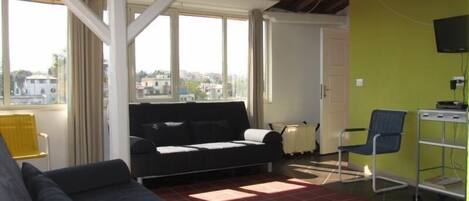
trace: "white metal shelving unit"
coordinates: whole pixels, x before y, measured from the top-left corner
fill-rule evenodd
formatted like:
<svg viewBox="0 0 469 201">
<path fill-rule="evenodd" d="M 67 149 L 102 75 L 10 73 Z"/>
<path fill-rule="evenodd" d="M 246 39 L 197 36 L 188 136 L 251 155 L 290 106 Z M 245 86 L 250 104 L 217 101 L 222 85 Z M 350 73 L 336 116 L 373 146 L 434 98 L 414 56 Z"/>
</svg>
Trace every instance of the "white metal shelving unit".
<svg viewBox="0 0 469 201">
<path fill-rule="evenodd" d="M 447 167 L 445 158 L 447 150 L 458 151 L 463 151 L 467 159 L 467 126 L 468 120 L 466 111 L 448 110 L 419 110 L 417 117 L 417 170 L 416 191 L 415 200 L 419 201 L 419 190 L 423 189 L 439 193 L 440 194 L 462 199 L 465 199 L 466 195 L 466 179 L 467 168 L 462 169 L 454 167 Z M 448 174 L 448 170 L 464 173 L 464 177 L 460 178 L 462 182 L 444 187 L 422 179 L 422 175 L 427 173 L 432 176 L 436 175 L 445 176 Z M 422 168 L 421 154 L 426 154 L 421 151 L 422 146 L 429 146 L 434 148 L 441 149 L 441 156 L 435 156 L 435 160 L 441 159 L 441 164 L 438 166 Z M 456 139 L 448 140 L 446 136 L 447 124 L 460 124 L 464 129 L 465 138 L 464 142 L 456 142 Z M 421 127 L 423 122 L 431 122 L 441 124 L 441 133 L 440 138 L 430 138 L 423 133 Z"/>
</svg>

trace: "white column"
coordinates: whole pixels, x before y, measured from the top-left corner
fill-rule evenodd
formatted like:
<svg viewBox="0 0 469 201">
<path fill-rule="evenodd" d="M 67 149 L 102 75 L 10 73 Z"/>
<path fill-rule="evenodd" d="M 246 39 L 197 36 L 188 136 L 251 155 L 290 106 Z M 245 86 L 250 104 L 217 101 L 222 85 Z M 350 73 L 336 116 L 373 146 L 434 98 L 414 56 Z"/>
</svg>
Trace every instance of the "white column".
<svg viewBox="0 0 469 201">
<path fill-rule="evenodd" d="M 126 0 L 110 0 L 108 3 L 108 7 L 110 23 L 110 55 L 109 78 L 109 116 L 110 138 L 110 159 L 122 159 L 130 166 L 129 127 L 129 95 L 128 82 L 127 39 L 127 29 Z"/>
<path fill-rule="evenodd" d="M 171 5 L 174 0 L 155 0 L 141 15 L 128 26 L 128 40 L 127 40 L 129 44 L 155 19 L 165 10 Z"/>
<path fill-rule="evenodd" d="M 102 20 L 82 1 L 80 0 L 65 0 L 64 3 L 71 12 L 76 16 L 94 33 L 105 43 L 108 44 L 110 43 L 109 35 L 110 35 L 108 26 L 106 26 Z"/>
</svg>

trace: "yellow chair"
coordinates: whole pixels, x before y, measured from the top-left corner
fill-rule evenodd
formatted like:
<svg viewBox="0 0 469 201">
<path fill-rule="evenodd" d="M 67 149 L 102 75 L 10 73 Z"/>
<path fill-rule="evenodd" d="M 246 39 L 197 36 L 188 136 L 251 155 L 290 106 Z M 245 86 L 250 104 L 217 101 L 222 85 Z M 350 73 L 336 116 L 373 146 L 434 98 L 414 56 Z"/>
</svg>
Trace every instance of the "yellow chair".
<svg viewBox="0 0 469 201">
<path fill-rule="evenodd" d="M 48 169 L 50 169 L 49 143 L 49 139 L 47 134 L 37 132 L 36 123 L 35 118 L 33 114 L 14 114 L 10 115 L 0 115 L 0 135 L 2 135 L 11 154 L 15 160 L 19 160 L 34 159 L 43 158 L 47 157 L 48 161 Z M 45 139 L 45 152 L 40 151 L 38 141 L 38 136 Z"/>
</svg>

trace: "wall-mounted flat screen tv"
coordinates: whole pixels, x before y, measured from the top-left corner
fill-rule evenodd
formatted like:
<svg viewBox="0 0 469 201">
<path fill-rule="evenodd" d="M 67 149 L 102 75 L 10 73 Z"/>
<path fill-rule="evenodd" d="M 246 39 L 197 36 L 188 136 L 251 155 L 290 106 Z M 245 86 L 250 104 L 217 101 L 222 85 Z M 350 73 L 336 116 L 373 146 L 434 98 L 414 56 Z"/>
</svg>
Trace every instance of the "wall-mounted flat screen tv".
<svg viewBox="0 0 469 201">
<path fill-rule="evenodd" d="M 463 16 L 459 16 L 440 19 L 434 20 L 434 26 L 437 48 L 438 52 L 451 53 L 455 53 L 468 52 L 469 50 L 469 15 L 465 15 Z"/>
</svg>

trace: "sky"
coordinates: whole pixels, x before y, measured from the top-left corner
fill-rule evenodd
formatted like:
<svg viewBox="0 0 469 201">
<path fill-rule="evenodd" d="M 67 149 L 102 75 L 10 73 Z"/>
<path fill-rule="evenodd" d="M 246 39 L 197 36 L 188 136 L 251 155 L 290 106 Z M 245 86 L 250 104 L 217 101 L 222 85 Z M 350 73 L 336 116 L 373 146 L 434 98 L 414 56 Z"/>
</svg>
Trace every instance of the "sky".
<svg viewBox="0 0 469 201">
<path fill-rule="evenodd" d="M 222 18 L 214 18 L 187 16 L 180 16 L 179 21 L 179 32 L 180 70 L 207 73 L 222 73 L 222 56 L 223 51 L 222 30 Z M 136 39 L 136 61 L 137 71 L 153 72 L 156 68 L 169 71 L 170 69 L 170 41 L 170 20 L 169 16 L 160 16 L 141 33 Z M 227 24 L 228 70 L 230 74 L 247 75 L 248 65 L 248 24 L 247 20 L 228 20 Z"/>
<path fill-rule="evenodd" d="M 9 1 L 9 26 L 10 48 L 10 65 L 11 71 L 22 69 L 35 72 L 38 71 L 47 72 L 48 68 L 52 66 L 53 61 L 52 54 L 62 53 L 67 46 L 67 10 L 64 6 L 44 4 L 15 0 Z"/>
<path fill-rule="evenodd" d="M 45 72 L 52 64 L 52 54 L 62 52 L 67 47 L 67 10 L 65 6 L 44 4 L 15 0 L 10 0 L 9 4 L 10 42 L 10 61 L 11 71 L 23 69 L 35 72 L 40 71 Z M 180 42 L 180 70 L 207 73 L 222 73 L 222 18 L 207 18 L 187 16 L 180 16 L 179 20 Z M 157 70 L 170 70 L 170 58 L 171 54 L 170 47 L 170 20 L 168 16 L 160 16 L 141 33 L 136 39 L 136 61 L 137 71 L 143 70 L 149 72 Z M 248 65 L 248 20 L 228 20 L 227 28 L 228 58 L 228 70 L 229 74 L 247 75 Z M 106 49 L 105 54 L 110 53 Z M 110 58 L 106 54 L 104 58 Z"/>
</svg>

